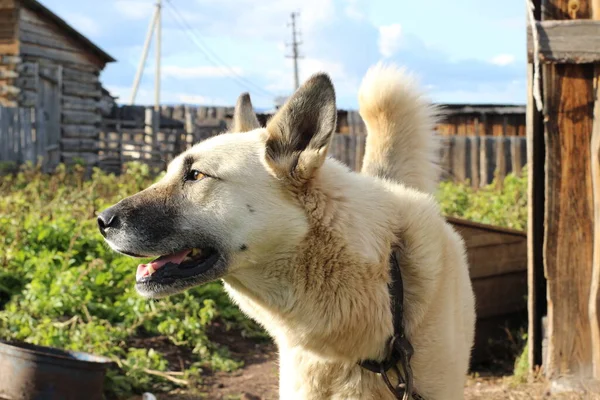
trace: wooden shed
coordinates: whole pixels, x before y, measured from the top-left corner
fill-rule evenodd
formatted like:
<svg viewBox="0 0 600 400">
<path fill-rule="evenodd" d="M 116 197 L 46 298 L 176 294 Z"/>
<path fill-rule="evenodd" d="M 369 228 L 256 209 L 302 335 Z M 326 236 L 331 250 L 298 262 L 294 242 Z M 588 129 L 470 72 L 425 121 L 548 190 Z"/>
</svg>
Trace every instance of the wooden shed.
<svg viewBox="0 0 600 400">
<path fill-rule="evenodd" d="M 36 0 L 0 0 L 0 105 L 7 107 L 36 108 L 35 116 L 36 122 L 44 124 L 44 137 L 40 156 L 44 158 L 47 166 L 51 167 L 61 162 L 81 158 L 91 164 L 95 164 L 97 157 L 96 143 L 101 120 L 103 91 L 98 76 L 107 64 L 116 60 Z"/>
</svg>

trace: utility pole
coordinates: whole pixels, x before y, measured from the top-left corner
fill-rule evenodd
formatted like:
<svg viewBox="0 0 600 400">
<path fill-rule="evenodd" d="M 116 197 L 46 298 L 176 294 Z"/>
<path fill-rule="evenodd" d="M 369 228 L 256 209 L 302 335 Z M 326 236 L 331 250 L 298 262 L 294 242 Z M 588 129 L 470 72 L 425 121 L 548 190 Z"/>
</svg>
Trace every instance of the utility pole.
<svg viewBox="0 0 600 400">
<path fill-rule="evenodd" d="M 288 44 L 292 47 L 292 55 L 285 56 L 288 58 L 293 58 L 294 62 L 294 82 L 296 91 L 299 87 L 299 78 L 298 63 L 298 59 L 303 57 L 299 56 L 298 48 L 301 43 L 297 39 L 297 35 L 299 35 L 299 32 L 297 32 L 296 22 L 296 18 L 299 16 L 299 12 L 291 12 L 291 23 L 287 25 L 292 27 L 292 43 Z"/>
<path fill-rule="evenodd" d="M 152 39 L 153 34 L 156 27 L 156 38 L 157 42 L 156 55 L 155 93 L 155 109 L 159 109 L 160 95 L 160 70 L 161 48 L 161 11 L 162 7 L 161 0 L 157 0 L 155 9 L 150 21 L 149 27 L 146 36 L 142 53 L 135 76 L 130 99 L 130 104 L 133 105 L 136 97 L 140 82 L 147 59 L 149 49 Z"/>
<path fill-rule="evenodd" d="M 161 79 L 160 81 L 161 73 L 161 14 L 161 0 L 157 0 L 156 5 L 157 20 L 156 25 L 156 60 L 155 83 L 155 103 L 154 108 L 157 113 L 160 109 L 160 89 Z"/>
</svg>

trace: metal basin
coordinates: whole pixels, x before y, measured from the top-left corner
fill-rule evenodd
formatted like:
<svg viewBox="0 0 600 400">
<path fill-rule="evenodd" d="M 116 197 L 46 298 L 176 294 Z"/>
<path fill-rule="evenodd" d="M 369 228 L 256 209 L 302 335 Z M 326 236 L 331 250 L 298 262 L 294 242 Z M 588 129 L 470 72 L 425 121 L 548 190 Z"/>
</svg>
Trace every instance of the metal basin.
<svg viewBox="0 0 600 400">
<path fill-rule="evenodd" d="M 89 354 L 27 344 L 0 341 L 0 399 L 13 400 L 94 400 L 103 398 L 103 384 L 107 367 L 112 363 L 110 359 Z"/>
</svg>

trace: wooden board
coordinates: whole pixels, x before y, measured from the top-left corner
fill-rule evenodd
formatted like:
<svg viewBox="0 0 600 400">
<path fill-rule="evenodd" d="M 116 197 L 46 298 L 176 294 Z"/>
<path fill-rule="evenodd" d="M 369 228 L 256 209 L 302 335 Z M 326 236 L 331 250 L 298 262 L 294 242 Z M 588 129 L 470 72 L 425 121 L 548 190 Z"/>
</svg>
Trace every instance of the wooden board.
<svg viewBox="0 0 600 400">
<path fill-rule="evenodd" d="M 600 88 L 596 84 L 595 91 L 595 101 L 593 116 L 594 121 L 592 133 L 590 155 L 593 193 L 594 221 L 593 265 L 590 292 L 589 306 L 590 310 L 589 314 L 592 340 L 592 350 L 593 378 L 600 381 L 600 101 L 598 100 L 600 95 Z M 600 0 L 592 0 L 592 18 L 597 21 L 600 20 Z M 595 82 L 600 81 L 600 64 L 595 65 Z"/>
<path fill-rule="evenodd" d="M 590 283 L 592 279 L 593 227 L 592 183 L 590 169 L 590 149 L 593 115 L 594 92 L 593 87 L 594 65 L 554 64 L 544 66 L 544 102 L 546 150 L 546 178 L 544 252 L 548 290 L 548 357 L 545 370 L 552 379 L 566 375 L 589 376 L 592 370 L 591 337 L 589 314 Z M 543 12 L 546 19 L 590 18 L 589 0 L 579 0 L 577 12 L 570 12 L 568 0 L 548 0 Z"/>
<path fill-rule="evenodd" d="M 103 64 L 95 55 L 88 51 L 75 40 L 64 33 L 60 28 L 37 13 L 23 6 L 20 12 L 20 18 L 21 54 L 25 56 L 30 56 L 41 57 L 61 62 L 67 62 L 92 66 L 102 70 Z"/>
<path fill-rule="evenodd" d="M 537 23 L 537 27 L 539 42 L 540 59 L 545 62 L 578 64 L 583 63 L 596 63 L 600 62 L 600 21 L 588 20 L 580 20 L 558 21 L 552 20 Z M 532 32 L 530 27 L 528 27 L 527 34 L 528 55 L 530 60 L 532 60 L 533 52 Z"/>
<path fill-rule="evenodd" d="M 527 238 L 525 233 L 521 231 L 478 223 L 454 217 L 446 217 L 447 221 L 451 224 L 464 239 L 469 260 L 470 274 L 476 297 L 478 318 L 485 318 L 522 311 L 526 310 L 527 280 Z"/>
</svg>

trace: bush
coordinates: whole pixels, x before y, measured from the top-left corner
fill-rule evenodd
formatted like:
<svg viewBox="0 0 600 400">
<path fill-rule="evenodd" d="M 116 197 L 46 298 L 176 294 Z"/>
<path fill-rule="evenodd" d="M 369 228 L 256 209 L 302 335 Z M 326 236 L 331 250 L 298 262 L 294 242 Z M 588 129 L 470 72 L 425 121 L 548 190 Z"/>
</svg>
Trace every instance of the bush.
<svg viewBox="0 0 600 400">
<path fill-rule="evenodd" d="M 526 230 L 527 224 L 527 172 L 525 167 L 520 176 L 512 174 L 507 175 L 501 185 L 496 180 L 491 184 L 477 190 L 473 189 L 469 183 L 459 184 L 448 182 L 441 182 L 437 196 L 442 209 L 446 215 L 458 217 L 482 223 L 494 225 L 521 230 Z"/>
<path fill-rule="evenodd" d="M 205 368 L 232 370 L 241 364 L 229 358 L 226 351 L 210 341 L 206 333 L 208 325 L 217 318 L 230 327 L 243 328 L 253 334 L 256 326 L 248 322 L 229 301 L 220 283 L 211 283 L 166 299 L 149 301 L 136 294 L 134 287 L 136 265 L 140 262 L 114 253 L 104 242 L 96 227 L 96 212 L 150 185 L 156 177 L 146 165 L 130 164 L 122 176 L 108 175 L 98 170 L 93 171 L 93 179 L 84 180 L 84 167 L 76 165 L 68 168 L 62 165 L 51 175 L 42 174 L 38 168 L 28 165 L 15 174 L 4 176 L 0 183 L 0 274 L 0 338 L 93 353 L 111 357 L 122 369 L 108 372 L 107 395 L 120 397 L 144 390 L 165 390 L 175 385 L 174 381 L 146 371 L 167 371 L 170 365 L 158 351 L 132 347 L 132 339 L 151 336 L 164 336 L 175 345 L 188 348 L 192 352 L 193 362 L 187 374 Z"/>
</svg>

